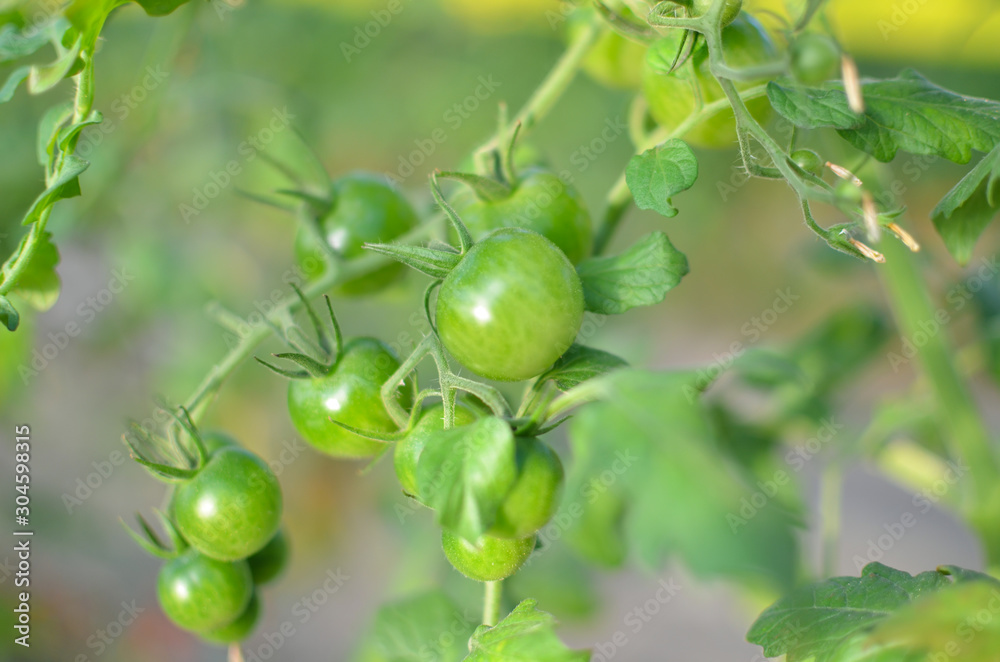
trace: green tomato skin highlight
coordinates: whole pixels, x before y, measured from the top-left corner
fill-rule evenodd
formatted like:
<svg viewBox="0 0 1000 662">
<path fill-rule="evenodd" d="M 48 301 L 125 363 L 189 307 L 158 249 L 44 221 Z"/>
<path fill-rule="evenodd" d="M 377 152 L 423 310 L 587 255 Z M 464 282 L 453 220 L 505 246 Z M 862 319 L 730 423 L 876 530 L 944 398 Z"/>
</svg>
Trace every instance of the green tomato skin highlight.
<svg viewBox="0 0 1000 662">
<path fill-rule="evenodd" d="M 357 459 L 371 457 L 384 447 L 383 443 L 362 437 L 331 422 L 330 418 L 360 430 L 382 433 L 394 432 L 397 427 L 381 400 L 381 387 L 399 367 L 398 359 L 389 347 L 377 339 L 361 337 L 347 342 L 331 373 L 327 377 L 291 380 L 288 390 L 288 406 L 291 419 L 298 433 L 314 448 L 332 457 L 348 459 Z M 405 408 L 409 406 L 410 395 L 405 387 L 400 389 L 400 399 Z"/>
<path fill-rule="evenodd" d="M 536 376 L 549 367 L 570 347 L 582 323 L 584 308 L 582 285 L 574 267 L 555 244 L 535 232 L 518 228 L 506 228 L 494 232 L 475 244 L 446 278 L 439 291 L 436 307 L 436 322 L 439 335 L 445 347 L 462 364 L 478 375 L 500 381 L 518 381 Z"/>
<path fill-rule="evenodd" d="M 223 627 L 234 621 L 244 612 L 253 595 L 253 584 L 249 568 L 245 561 L 228 562 L 212 559 L 193 549 L 188 549 L 177 557 L 166 562 L 160 570 L 157 585 L 157 594 L 161 607 L 170 620 L 183 629 L 195 632 L 203 632 Z"/>
<path fill-rule="evenodd" d="M 499 581 L 512 575 L 523 565 L 534 549 L 536 540 L 534 536 L 512 540 L 497 538 L 488 535 L 480 538 L 475 545 L 447 531 L 442 532 L 442 547 L 450 563 L 465 576 L 476 581 Z"/>
<path fill-rule="evenodd" d="M 697 110 L 699 98 L 706 104 L 723 99 L 726 95 L 710 71 L 707 48 L 702 44 L 681 67 L 669 74 L 663 72 L 663 54 L 671 50 L 670 45 L 680 46 L 679 36 L 669 34 L 665 39 L 674 41 L 650 49 L 643 75 L 643 89 L 652 117 L 663 127 L 671 131 Z M 735 68 L 759 65 L 777 58 L 777 53 L 773 43 L 764 28 L 754 18 L 742 13 L 737 19 L 723 30 L 723 44 L 727 64 Z M 681 137 L 694 146 L 705 148 L 725 148 L 734 146 L 737 140 L 735 117 L 731 108 L 727 107 L 702 120 Z M 768 100 L 763 96 L 746 101 L 747 108 L 758 121 L 766 121 L 771 109 Z M 739 81 L 735 83 L 738 90 L 746 90 L 758 83 L 753 81 Z"/>
<path fill-rule="evenodd" d="M 329 212 L 318 221 L 321 233 L 337 254 L 347 261 L 365 254 L 364 243 L 388 243 L 417 226 L 418 218 L 409 202 L 380 176 L 372 173 L 356 172 L 344 176 L 334 182 L 332 192 L 334 203 Z M 341 283 L 336 290 L 339 294 L 350 296 L 368 294 L 382 289 L 399 278 L 405 270 L 402 264 L 394 263 L 369 274 Z M 324 271 L 325 261 L 321 250 L 310 233 L 300 230 L 296 238 L 295 251 L 298 263 L 308 278 L 316 277 Z"/>
<path fill-rule="evenodd" d="M 562 181 L 559 176 L 549 171 L 536 170 L 529 173 L 521 180 L 508 198 L 495 201 L 481 201 L 472 196 L 464 199 L 473 201 L 464 205 L 460 197 L 456 209 L 475 240 L 479 240 L 496 230 L 507 227 L 520 227 L 537 232 L 551 241 L 562 250 L 574 265 L 589 255 L 592 242 L 592 225 L 590 215 L 576 189 Z"/>
<path fill-rule="evenodd" d="M 793 75 L 799 82 L 809 85 L 816 85 L 836 77 L 840 72 L 841 54 L 837 45 L 829 36 L 818 33 L 804 33 L 793 42 L 790 49 L 791 65 Z"/>
<path fill-rule="evenodd" d="M 416 475 L 419 458 L 426 444 L 427 439 L 430 434 L 444 429 L 444 405 L 436 404 L 425 409 L 411 432 L 402 440 L 396 444 L 394 451 L 394 464 L 397 477 L 404 492 L 420 501 Z M 457 405 L 455 412 L 455 427 L 473 423 L 478 417 L 474 411 L 462 405 Z"/>
<path fill-rule="evenodd" d="M 259 620 L 261 612 L 261 603 L 258 594 L 254 591 L 249 603 L 241 615 L 236 618 L 232 623 L 218 628 L 199 633 L 200 638 L 208 642 L 223 645 L 237 643 L 246 639 L 251 635 Z"/>
<path fill-rule="evenodd" d="M 522 539 L 535 533 L 548 523 L 558 507 L 564 474 L 563 466 L 557 454 L 546 444 L 536 438 L 516 438 L 516 453 L 518 468 L 518 476 L 514 485 L 506 496 L 497 514 L 496 521 L 487 534 L 497 537 L 509 539 Z"/>
<path fill-rule="evenodd" d="M 233 561 L 245 559 L 264 547 L 277 531 L 280 525 L 282 506 L 282 492 L 277 479 L 263 460 L 248 451 L 236 448 L 225 448 L 216 452 L 191 480 L 179 484 L 172 499 L 171 508 L 178 531 L 191 546 L 207 556 L 224 561 Z"/>
<path fill-rule="evenodd" d="M 279 576 L 287 565 L 290 551 L 288 540 L 284 530 L 280 529 L 265 546 L 247 559 L 254 583 L 259 586 L 270 582 Z"/>
</svg>

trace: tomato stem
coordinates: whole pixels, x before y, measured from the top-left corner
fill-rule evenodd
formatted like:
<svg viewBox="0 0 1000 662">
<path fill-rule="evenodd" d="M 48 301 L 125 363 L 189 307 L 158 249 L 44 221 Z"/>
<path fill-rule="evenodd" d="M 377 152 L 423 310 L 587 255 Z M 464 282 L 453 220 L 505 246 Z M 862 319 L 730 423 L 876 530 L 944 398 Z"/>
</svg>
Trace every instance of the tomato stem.
<svg viewBox="0 0 1000 662">
<path fill-rule="evenodd" d="M 498 623 L 499 619 L 502 597 L 502 590 L 503 580 L 497 581 L 489 581 L 485 582 L 484 597 L 483 624 L 493 628 Z"/>
</svg>

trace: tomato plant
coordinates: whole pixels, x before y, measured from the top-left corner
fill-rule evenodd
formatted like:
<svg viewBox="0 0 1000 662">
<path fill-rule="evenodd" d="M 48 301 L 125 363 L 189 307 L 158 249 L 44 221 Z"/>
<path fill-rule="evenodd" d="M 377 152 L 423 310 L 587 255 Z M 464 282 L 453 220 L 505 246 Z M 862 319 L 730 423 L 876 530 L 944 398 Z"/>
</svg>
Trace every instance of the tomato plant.
<svg viewBox="0 0 1000 662">
<path fill-rule="evenodd" d="M 0 270 L 0 399 L 16 398 L 17 378 L 63 391 L 63 366 L 41 375 L 79 337 L 88 350 L 150 358 L 163 393 L 192 389 L 177 403 L 158 395 L 153 416 L 130 423 L 123 439 L 134 462 L 166 487 L 154 527 L 142 514 L 128 536 L 163 563 L 136 593 L 156 601 L 147 620 L 164 618 L 204 643 L 226 647 L 230 662 L 315 658 L 294 635 L 310 627 L 363 662 L 645 659 L 631 638 L 666 629 L 699 586 L 719 587 L 758 653 L 795 662 L 927 661 L 997 662 L 1000 643 L 995 614 L 1000 581 L 1000 453 L 988 413 L 1000 382 L 1000 269 L 983 254 L 1000 204 L 1000 102 L 947 89 L 909 68 L 885 78 L 868 62 L 855 62 L 822 0 L 775 6 L 734 0 L 618 0 L 532 11 L 533 3 L 421 3 L 298 8 L 161 0 L 73 2 L 54 8 L 16 1 L 0 13 L 0 65 L 14 64 L 0 90 L 0 104 L 52 91 L 66 78 L 73 97 L 42 114 L 32 150 L 43 167 L 41 192 L 10 185 L 11 199 L 28 210 L 0 243 L 10 254 Z M 77 218 L 158 215 L 155 193 L 176 197 L 190 183 L 172 178 L 134 191 L 116 187 L 151 161 L 186 176 L 173 149 L 195 153 L 224 122 L 200 121 L 199 89 L 237 107 L 270 88 L 212 77 L 243 62 L 280 74 L 266 47 L 284 34 L 295 113 L 275 108 L 198 187 L 178 198 L 185 240 L 166 229 L 144 246 L 138 298 L 156 300 L 156 332 L 136 308 L 88 333 L 84 328 L 130 284 L 124 266 L 66 322 L 50 309 L 94 248 L 78 240 L 60 256 Z M 154 54 L 173 48 L 179 82 L 161 126 L 116 130 L 166 76 L 150 70 L 141 84 L 99 111 L 97 63 L 142 21 L 143 12 L 178 32 L 136 36 Z M 32 490 L 59 484 L 67 513 L 101 502 L 88 526 L 141 502 L 103 497 L 129 488 L 121 449 L 92 462 L 81 476 L 31 479 L 31 426 L 15 426 L 15 534 L 29 538 L 28 519 L 52 517 L 50 508 L 30 509 Z M 604 628 L 612 572 L 636 565 L 654 573 L 683 567 L 684 586 L 659 576 L 612 632 L 591 646 L 564 643 L 555 616 Z M 852 471 L 859 468 L 895 484 L 911 505 L 855 553 L 843 507 L 859 494 Z M 930 512 L 944 512 L 977 546 L 966 567 L 944 563 L 912 571 L 890 567 L 924 545 L 908 533 Z M 447 67 L 439 49 L 457 49 L 459 16 L 479 15 L 476 29 L 499 28 L 503 12 L 564 31 L 470 37 L 478 49 L 498 48 L 497 74 L 480 73 L 471 47 Z M 29 649 L 31 590 L 53 590 L 27 582 L 29 546 L 18 547 L 15 642 Z M 124 611 L 84 643 L 94 652 L 135 646 Z M 337 49 L 325 32 L 284 33 L 326 19 L 365 20 Z M 204 376 L 177 369 L 140 341 L 182 349 L 186 363 L 207 363 Z M 475 69 L 475 85 L 450 103 L 436 85 Z M 341 587 L 376 574 L 380 607 Z M 228 213 L 223 189 L 243 196 L 239 225 L 208 226 Z M 225 345 L 192 326 L 196 307 L 223 328 Z M 764 296 L 765 306 L 733 329 L 724 315 Z M 678 659 L 722 659 L 708 640 L 704 652 L 657 646 Z M 201 238 L 211 243 L 174 265 L 175 247 Z M 115 168 L 96 154 L 106 139 L 120 152 Z M 165 639 L 168 658 L 190 656 L 189 644 Z M 351 98 L 377 82 L 381 103 Z M 39 659 L 92 659 L 43 648 Z M 183 50 L 187 29 L 211 38 Z M 269 19 L 233 26 L 235 11 Z M 430 116 L 446 125 L 407 135 Z M 173 131 L 143 143 L 131 131 Z M 713 353 L 710 344 L 735 334 L 740 339 Z M 957 182 L 938 183 L 976 158 Z M 988 83 L 955 75 L 955 88 Z M 122 14 L 125 32 L 103 30 Z M 541 73 L 553 45 L 564 51 Z M 113 326 L 127 341 L 107 342 Z"/>
</svg>

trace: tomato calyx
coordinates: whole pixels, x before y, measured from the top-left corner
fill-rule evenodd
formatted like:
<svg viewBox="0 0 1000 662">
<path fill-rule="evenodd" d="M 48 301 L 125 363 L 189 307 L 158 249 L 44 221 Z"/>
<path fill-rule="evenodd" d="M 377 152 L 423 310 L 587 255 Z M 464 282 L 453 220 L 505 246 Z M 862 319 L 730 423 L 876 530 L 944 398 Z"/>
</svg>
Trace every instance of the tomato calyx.
<svg viewBox="0 0 1000 662">
<path fill-rule="evenodd" d="M 175 558 L 184 552 L 189 546 L 180 534 L 169 517 L 158 509 L 153 509 L 169 541 L 164 542 L 152 527 L 140 513 L 136 513 L 136 518 L 142 533 L 137 532 L 126 524 L 124 520 L 120 518 L 120 523 L 132 539 L 145 551 L 155 557 L 167 560 Z"/>
<path fill-rule="evenodd" d="M 313 328 L 316 338 L 316 343 L 309 342 L 309 348 L 301 341 L 305 340 L 297 327 L 282 329 L 282 334 L 287 345 L 295 351 L 273 354 L 275 358 L 290 361 L 298 366 L 297 370 L 282 368 L 256 357 L 255 360 L 275 373 L 290 379 L 305 379 L 326 377 L 334 371 L 343 349 L 343 337 L 329 297 L 324 295 L 330 322 L 330 329 L 323 324 L 315 310 L 302 291 L 296 285 L 291 284 L 300 300 Z M 298 335 L 301 340 L 295 340 L 292 335 Z M 310 350 L 319 357 L 310 355 Z"/>
<path fill-rule="evenodd" d="M 443 196 L 438 179 L 443 174 L 436 170 L 430 177 L 432 195 L 435 201 L 445 214 L 459 238 L 460 245 L 457 249 L 448 245 L 428 247 L 393 244 L 365 244 L 366 249 L 385 255 L 436 279 L 444 279 L 458 264 L 474 243 L 471 234 L 458 214 Z M 487 179 L 474 175 L 469 175 L 471 182 Z"/>
</svg>

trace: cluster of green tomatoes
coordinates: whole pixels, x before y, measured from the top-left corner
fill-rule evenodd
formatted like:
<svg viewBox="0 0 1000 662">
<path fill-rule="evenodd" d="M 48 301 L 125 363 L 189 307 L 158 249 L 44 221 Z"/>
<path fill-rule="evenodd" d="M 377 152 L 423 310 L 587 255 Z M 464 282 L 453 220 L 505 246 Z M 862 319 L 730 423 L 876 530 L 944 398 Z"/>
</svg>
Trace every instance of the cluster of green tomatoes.
<svg viewBox="0 0 1000 662">
<path fill-rule="evenodd" d="M 279 483 L 267 464 L 223 432 L 200 434 L 191 426 L 187 426 L 191 447 L 187 449 L 186 466 L 157 463 L 149 459 L 150 436 L 137 429 L 130 441 L 135 457 L 155 474 L 174 485 L 166 513 L 158 513 L 170 544 L 163 543 L 140 516 L 145 538 L 129 530 L 138 543 L 151 553 L 165 560 L 157 579 L 157 594 L 162 610 L 176 625 L 211 643 L 226 645 L 242 641 L 251 633 L 260 618 L 261 604 L 257 588 L 277 577 L 287 564 L 289 546 L 281 525 L 282 495 Z M 185 447 L 176 444 L 172 447 L 185 453 Z"/>
</svg>

